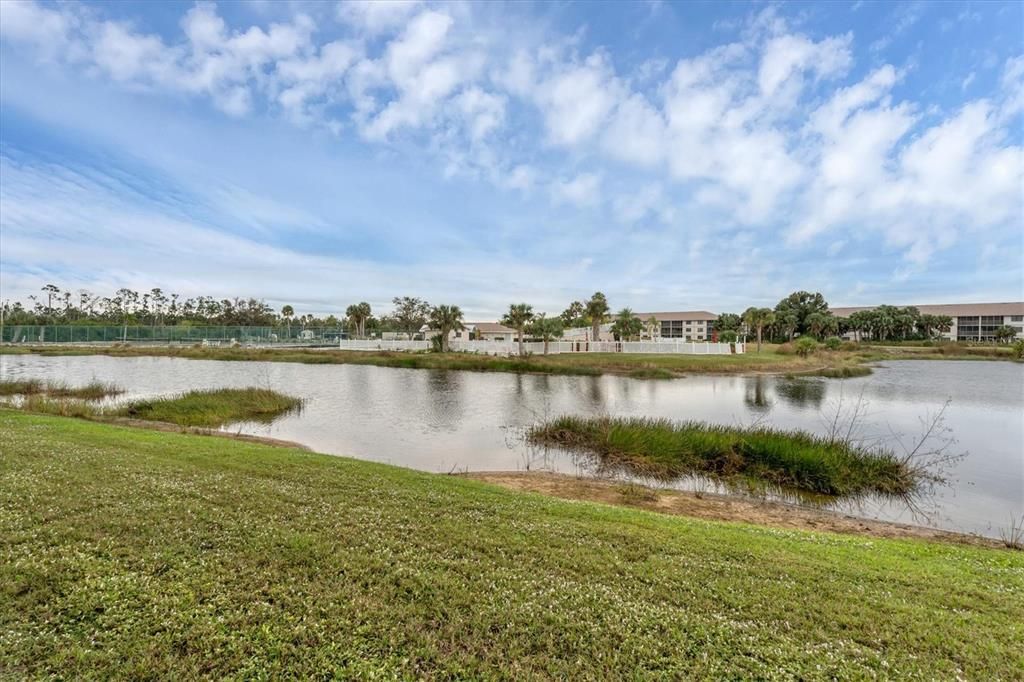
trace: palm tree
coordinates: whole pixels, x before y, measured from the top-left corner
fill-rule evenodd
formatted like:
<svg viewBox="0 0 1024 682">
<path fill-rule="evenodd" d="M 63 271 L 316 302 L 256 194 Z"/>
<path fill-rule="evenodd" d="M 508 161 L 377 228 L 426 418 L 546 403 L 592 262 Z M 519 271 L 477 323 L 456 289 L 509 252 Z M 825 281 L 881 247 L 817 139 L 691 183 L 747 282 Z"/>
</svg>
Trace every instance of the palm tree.
<svg viewBox="0 0 1024 682">
<path fill-rule="evenodd" d="M 649 336 L 652 341 L 660 336 L 660 321 L 653 315 L 646 320 L 646 328 Z"/>
<path fill-rule="evenodd" d="M 529 331 L 532 336 L 540 338 L 544 344 L 544 354 L 548 355 L 549 342 L 554 338 L 562 337 L 564 324 L 560 317 L 549 318 L 543 313 L 536 317 L 530 326 Z"/>
<path fill-rule="evenodd" d="M 639 335 L 642 329 L 643 325 L 642 321 L 628 308 L 623 308 L 617 315 L 612 330 L 619 340 L 627 341 Z"/>
<path fill-rule="evenodd" d="M 441 352 L 447 352 L 448 348 L 448 337 L 451 332 L 464 329 L 463 320 L 463 314 L 458 306 L 439 305 L 433 308 L 430 314 L 429 323 L 432 328 L 438 330 L 440 334 Z"/>
<path fill-rule="evenodd" d="M 585 306 L 586 313 L 591 322 L 592 340 L 599 341 L 600 327 L 608 313 L 610 309 L 606 298 L 604 294 L 600 292 L 596 292 L 586 303 Z"/>
<path fill-rule="evenodd" d="M 290 305 L 286 305 L 282 307 L 281 316 L 285 319 L 288 332 L 288 338 L 290 338 L 290 321 L 294 314 L 294 308 Z"/>
<path fill-rule="evenodd" d="M 750 307 L 744 312 L 743 317 L 744 323 L 751 329 L 756 329 L 757 337 L 757 353 L 761 352 L 763 329 L 767 326 L 774 324 L 776 317 L 774 311 L 768 308 L 762 308 Z"/>
<path fill-rule="evenodd" d="M 508 312 L 502 319 L 502 324 L 517 330 L 518 335 L 519 355 L 523 355 L 523 337 L 526 326 L 535 318 L 531 306 L 525 303 L 511 304 Z"/>
<path fill-rule="evenodd" d="M 356 333 L 357 337 L 361 338 L 365 336 L 365 325 L 371 313 L 371 308 L 369 304 L 365 302 L 351 305 L 346 309 L 346 314 L 350 321 L 356 328 Z"/>
</svg>

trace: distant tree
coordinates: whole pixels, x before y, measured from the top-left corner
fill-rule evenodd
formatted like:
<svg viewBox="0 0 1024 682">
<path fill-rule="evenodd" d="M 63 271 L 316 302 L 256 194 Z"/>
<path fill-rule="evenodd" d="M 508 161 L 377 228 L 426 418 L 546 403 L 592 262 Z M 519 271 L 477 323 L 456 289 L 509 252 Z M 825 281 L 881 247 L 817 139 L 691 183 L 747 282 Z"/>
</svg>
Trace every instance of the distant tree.
<svg viewBox="0 0 1024 682">
<path fill-rule="evenodd" d="M 661 328 L 660 322 L 656 317 L 652 315 L 646 321 L 645 325 L 649 338 L 653 340 L 659 337 Z"/>
<path fill-rule="evenodd" d="M 624 308 L 618 312 L 612 327 L 613 334 L 620 340 L 627 341 L 635 338 L 639 336 L 643 328 L 643 323 L 639 317 L 634 314 L 632 310 L 628 308 Z"/>
<path fill-rule="evenodd" d="M 817 312 L 809 314 L 805 320 L 807 333 L 819 340 L 829 333 L 835 326 L 835 318 L 828 312 L 822 313 Z"/>
<path fill-rule="evenodd" d="M 721 313 L 714 324 L 714 329 L 720 332 L 725 331 L 731 331 L 738 332 L 742 323 L 741 316 L 733 313 Z"/>
<path fill-rule="evenodd" d="M 53 312 L 53 298 L 61 292 L 60 288 L 53 284 L 47 284 L 40 289 L 47 295 L 47 300 L 46 313 L 51 316 Z"/>
<path fill-rule="evenodd" d="M 523 341 L 524 333 L 526 328 L 534 318 L 534 314 L 531 306 L 525 303 L 511 304 L 509 310 L 502 319 L 503 324 L 516 330 L 517 334 L 519 350 L 519 354 L 523 356 Z"/>
<path fill-rule="evenodd" d="M 540 338 L 544 344 L 544 354 L 548 355 L 549 342 L 555 338 L 561 337 L 564 332 L 564 323 L 561 317 L 548 318 L 542 313 L 535 317 L 528 329 L 530 335 L 536 338 Z"/>
<path fill-rule="evenodd" d="M 1017 330 L 1015 327 L 1008 325 L 1002 325 L 994 330 L 994 336 L 997 342 L 1008 342 L 1014 339 L 1017 334 Z"/>
<path fill-rule="evenodd" d="M 776 317 L 774 311 L 768 308 L 764 308 L 750 307 L 744 312 L 743 317 L 744 322 L 751 331 L 756 330 L 757 342 L 757 352 L 760 353 L 762 345 L 762 336 L 764 328 L 772 325 L 775 321 Z"/>
<path fill-rule="evenodd" d="M 581 301 L 573 301 L 566 310 L 562 312 L 560 316 L 565 327 L 577 327 L 586 326 L 586 307 Z"/>
<path fill-rule="evenodd" d="M 868 310 L 855 311 L 850 315 L 847 321 L 850 329 L 854 331 L 855 338 L 860 341 L 864 332 L 870 332 L 872 321 L 872 311 Z"/>
<path fill-rule="evenodd" d="M 603 293 L 596 292 L 585 304 L 585 311 L 590 320 L 592 334 L 591 338 L 595 341 L 599 339 L 601 325 L 604 321 L 610 310 L 607 299 Z"/>
<path fill-rule="evenodd" d="M 371 316 L 371 306 L 365 302 L 351 305 L 346 309 L 346 315 L 355 328 L 357 337 L 360 338 L 365 338 L 365 327 L 367 319 Z"/>
<path fill-rule="evenodd" d="M 785 320 L 788 326 L 791 317 L 795 318 L 795 324 L 789 333 L 790 340 L 794 333 L 804 334 L 809 332 L 807 318 L 814 313 L 824 314 L 828 312 L 828 305 L 821 293 L 812 293 L 804 291 L 797 291 L 784 298 L 776 305 L 775 310 L 776 315 L 779 320 Z"/>
<path fill-rule="evenodd" d="M 428 322 L 431 327 L 439 332 L 440 338 L 440 346 L 442 352 L 447 352 L 449 344 L 448 337 L 452 331 L 458 331 L 464 329 L 463 318 L 463 314 L 458 306 L 440 305 L 431 309 Z"/>
<path fill-rule="evenodd" d="M 284 305 L 281 310 L 281 316 L 285 319 L 289 338 L 290 338 L 290 324 L 291 320 L 294 316 L 294 308 L 290 305 Z"/>
<path fill-rule="evenodd" d="M 404 296 L 406 297 L 394 297 L 393 302 L 395 308 L 391 316 L 397 329 L 406 333 L 410 339 L 425 325 L 432 311 L 430 304 L 420 298 Z"/>
</svg>

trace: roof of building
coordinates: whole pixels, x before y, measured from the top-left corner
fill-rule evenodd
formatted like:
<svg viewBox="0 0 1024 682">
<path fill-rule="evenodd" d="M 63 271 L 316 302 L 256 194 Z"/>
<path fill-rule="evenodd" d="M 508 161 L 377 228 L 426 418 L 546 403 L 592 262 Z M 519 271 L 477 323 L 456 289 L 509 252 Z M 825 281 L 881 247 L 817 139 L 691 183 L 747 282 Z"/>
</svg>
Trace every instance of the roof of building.
<svg viewBox="0 0 1024 682">
<path fill-rule="evenodd" d="M 645 321 L 652 317 L 660 321 L 688 320 L 699 321 L 713 321 L 718 319 L 719 315 L 706 311 L 681 311 L 679 312 L 651 312 L 635 313 L 636 316 Z"/>
<path fill-rule="evenodd" d="M 932 304 L 915 305 L 921 314 L 956 316 L 991 316 L 1024 315 L 1024 302 L 1003 302 L 1001 303 Z M 847 317 L 853 313 L 866 310 L 872 310 L 879 306 L 862 306 L 858 307 L 835 307 L 830 309 L 833 314 L 838 317 Z"/>
<path fill-rule="evenodd" d="M 516 330 L 496 322 L 473 322 L 465 324 L 466 328 L 473 330 L 479 333 L 515 333 Z"/>
</svg>

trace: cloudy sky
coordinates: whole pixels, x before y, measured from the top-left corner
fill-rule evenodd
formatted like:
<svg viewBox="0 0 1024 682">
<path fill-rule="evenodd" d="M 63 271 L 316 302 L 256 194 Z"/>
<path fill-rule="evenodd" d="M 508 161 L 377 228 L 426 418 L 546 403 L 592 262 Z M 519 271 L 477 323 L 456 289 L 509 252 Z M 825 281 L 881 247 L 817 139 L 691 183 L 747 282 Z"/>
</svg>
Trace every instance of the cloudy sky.
<svg viewBox="0 0 1024 682">
<path fill-rule="evenodd" d="M 736 3 L 440 4 L 411 2 L 51 3 L 3 1 L 0 10 L 0 295 L 23 299 L 47 283 L 105 293 L 122 286 L 218 296 L 252 295 L 305 312 L 333 312 L 362 299 L 381 309 L 395 295 L 418 295 L 487 318 L 520 299 L 552 313 L 600 288 L 615 308 L 741 310 L 751 304 L 771 304 L 793 289 L 821 290 L 834 305 L 1024 299 L 1024 34 L 1024 5 L 1014 2 L 740 4 Z"/>
</svg>

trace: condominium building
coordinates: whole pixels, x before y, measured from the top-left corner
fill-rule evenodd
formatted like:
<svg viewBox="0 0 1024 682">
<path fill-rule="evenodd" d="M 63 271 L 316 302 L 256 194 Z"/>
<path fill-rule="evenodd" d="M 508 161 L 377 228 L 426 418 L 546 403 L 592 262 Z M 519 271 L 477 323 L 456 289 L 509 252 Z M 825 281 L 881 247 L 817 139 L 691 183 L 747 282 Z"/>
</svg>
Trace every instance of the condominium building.
<svg viewBox="0 0 1024 682">
<path fill-rule="evenodd" d="M 952 320 L 952 325 L 948 331 L 939 333 L 942 338 L 961 341 L 990 341 L 995 339 L 995 330 L 1004 325 L 1014 327 L 1018 338 L 1024 338 L 1024 302 L 922 305 L 915 306 L 921 314 L 949 316 Z M 846 318 L 855 312 L 874 309 L 876 305 L 862 307 L 845 307 L 831 308 L 831 312 L 837 317 Z"/>
<path fill-rule="evenodd" d="M 683 311 L 679 312 L 671 312 L 635 313 L 646 325 L 652 317 L 657 321 L 654 337 L 670 339 L 679 339 L 691 341 L 699 341 L 712 340 L 714 333 L 714 325 L 719 315 L 706 311 Z"/>
</svg>

